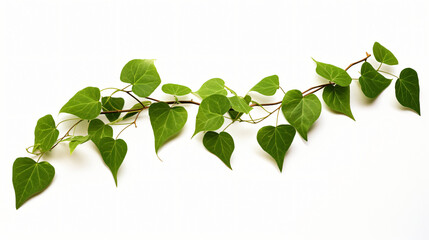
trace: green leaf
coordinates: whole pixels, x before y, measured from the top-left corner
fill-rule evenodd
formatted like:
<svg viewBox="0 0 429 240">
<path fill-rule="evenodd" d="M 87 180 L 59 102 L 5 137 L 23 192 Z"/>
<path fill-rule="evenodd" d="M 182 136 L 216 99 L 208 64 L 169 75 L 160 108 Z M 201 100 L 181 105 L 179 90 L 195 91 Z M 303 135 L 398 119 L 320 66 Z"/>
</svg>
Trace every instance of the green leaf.
<svg viewBox="0 0 429 240">
<path fill-rule="evenodd" d="M 316 73 L 322 77 L 341 86 L 345 87 L 349 85 L 352 81 L 352 79 L 349 75 L 345 70 L 330 64 L 319 62 L 313 59 L 316 63 L 317 65 L 316 69 Z"/>
<path fill-rule="evenodd" d="M 127 152 L 127 145 L 125 141 L 121 139 L 116 139 L 116 140 L 110 137 L 105 137 L 100 140 L 99 148 L 102 158 L 105 163 L 109 168 L 111 171 L 115 181 L 116 187 L 117 185 L 117 174 L 120 167 L 124 159 Z"/>
<path fill-rule="evenodd" d="M 365 95 L 366 96 L 370 98 L 374 98 L 378 96 L 381 92 L 389 86 L 392 80 L 386 78 L 374 69 L 370 63 L 366 62 L 365 61 L 362 65 L 361 70 L 361 77 L 359 77 L 359 82 L 361 86 L 362 91 Z"/>
<path fill-rule="evenodd" d="M 270 96 L 274 95 L 279 87 L 279 78 L 277 75 L 274 75 L 266 77 L 259 82 L 253 87 L 252 87 L 250 91 L 254 91 L 266 96 Z"/>
<path fill-rule="evenodd" d="M 227 97 L 221 95 L 215 94 L 203 99 L 199 107 L 198 112 L 196 118 L 196 124 L 195 131 L 193 135 L 194 137 L 198 133 L 202 131 L 209 131 L 216 130 L 222 126 L 224 122 L 224 118 L 223 116 L 230 108 L 230 103 Z"/>
<path fill-rule="evenodd" d="M 38 150 L 42 152 L 46 152 L 50 150 L 50 148 L 54 145 L 58 138 L 59 132 L 56 128 L 55 122 L 52 116 L 53 115 L 46 115 L 38 120 L 35 130 L 35 140 L 34 144 L 33 151 L 34 152 Z"/>
<path fill-rule="evenodd" d="M 196 93 L 203 99 L 207 98 L 207 97 L 215 94 L 227 96 L 227 92 L 225 89 L 225 84 L 223 80 L 219 78 L 214 78 L 205 82 L 201 87 Z"/>
<path fill-rule="evenodd" d="M 342 87 L 338 85 L 329 85 L 324 88 L 323 94 L 323 98 L 324 102 L 328 105 L 328 107 L 337 112 L 343 113 L 344 114 L 354 120 L 355 120 L 350 107 L 350 88 L 349 86 L 345 87 Z"/>
<path fill-rule="evenodd" d="M 232 108 L 237 112 L 244 113 L 248 114 L 252 109 L 252 107 L 250 107 L 248 102 L 243 98 L 238 96 L 233 96 L 229 98 L 230 103 Z"/>
<path fill-rule="evenodd" d="M 135 94 L 141 97 L 147 97 L 160 85 L 161 81 L 160 77 L 158 73 L 154 64 L 155 60 L 151 59 L 135 59 L 130 61 L 126 64 L 122 70 L 120 78 L 122 82 L 129 83 L 133 85 L 132 90 Z"/>
<path fill-rule="evenodd" d="M 22 158 L 17 158 L 13 165 L 13 171 L 12 176 L 13 184 L 15 192 L 16 200 L 16 209 L 20 208 L 24 202 L 25 202 L 31 197 L 41 192 L 47 188 L 52 181 L 55 174 L 55 170 L 52 165 L 45 161 L 39 162 L 35 162 L 33 159 L 26 157 Z"/>
<path fill-rule="evenodd" d="M 74 136 L 66 141 L 70 141 L 69 145 L 70 153 L 71 155 L 77 146 L 86 142 L 91 139 L 89 135 L 86 136 Z"/>
<path fill-rule="evenodd" d="M 162 86 L 162 90 L 164 93 L 176 96 L 181 96 L 186 95 L 192 92 L 193 91 L 189 88 L 185 86 L 177 84 L 165 84 Z"/>
<path fill-rule="evenodd" d="M 263 127 L 258 131 L 257 136 L 257 140 L 262 149 L 269 154 L 275 159 L 281 173 L 283 166 L 285 155 L 293 141 L 296 132 L 295 128 L 290 125 L 280 125 L 276 127 L 272 126 L 267 126 Z"/>
<path fill-rule="evenodd" d="M 222 132 L 219 134 L 215 132 L 211 131 L 208 131 L 204 136 L 203 140 L 203 144 L 207 150 L 217 156 L 226 166 L 232 170 L 230 162 L 230 159 L 234 149 L 234 142 L 232 136 L 226 132 Z"/>
<path fill-rule="evenodd" d="M 373 51 L 375 59 L 379 62 L 382 63 L 389 65 L 397 65 L 398 63 L 398 61 L 392 52 L 391 52 L 379 43 L 377 42 L 375 42 L 373 46 Z"/>
<path fill-rule="evenodd" d="M 123 98 L 109 97 L 103 97 L 102 100 L 102 107 L 103 111 L 113 111 L 122 110 L 125 102 Z M 109 114 L 105 114 L 107 118 L 110 122 L 117 120 L 120 117 L 121 113 L 107 113 Z"/>
<path fill-rule="evenodd" d="M 302 93 L 298 90 L 289 90 L 285 95 L 283 99 L 282 106 L 282 111 L 284 115 L 287 120 L 298 132 L 307 142 L 307 135 L 308 131 L 313 124 L 318 118 L 321 112 L 321 104 L 318 98 L 313 94 L 308 95 L 303 97 Z"/>
<path fill-rule="evenodd" d="M 138 113 L 137 111 L 135 112 L 129 112 L 123 117 L 123 121 L 124 120 L 133 116 Z M 142 109 L 142 105 L 139 103 L 138 103 L 134 105 L 131 109 L 135 110 L 136 109 Z M 149 101 L 141 101 L 142 104 L 146 107 L 150 106 L 151 102 Z"/>
<path fill-rule="evenodd" d="M 187 120 L 187 111 L 182 107 L 178 106 L 170 108 L 170 107 L 166 102 L 153 103 L 149 108 L 149 115 L 155 139 L 155 148 L 156 154 L 160 147 L 169 139 L 178 133 L 184 126 Z"/>
<path fill-rule="evenodd" d="M 399 77 L 396 82 L 395 87 L 396 98 L 400 104 L 404 106 L 412 109 L 420 115 L 419 87 L 419 83 L 418 76 L 416 71 L 410 68 L 405 68 L 407 69 L 402 70 Z"/>
<path fill-rule="evenodd" d="M 229 116 L 230 114 L 231 119 L 235 120 L 234 121 L 239 119 L 243 114 L 243 112 L 238 112 L 233 109 L 230 109 L 228 112 Z M 251 97 L 248 95 L 247 94 L 244 98 L 244 102 L 245 101 L 247 105 L 249 105 L 251 101 Z"/>
<path fill-rule="evenodd" d="M 90 138 L 94 143 L 97 147 L 99 147 L 100 141 L 102 138 L 107 137 L 112 137 L 113 135 L 113 130 L 111 126 L 107 125 L 104 124 L 104 122 L 98 119 L 94 119 L 89 123 L 88 130 L 88 134 Z"/>
<path fill-rule="evenodd" d="M 101 110 L 101 103 L 99 102 L 100 98 L 100 90 L 95 87 L 88 87 L 79 91 L 61 108 L 60 113 L 69 113 L 74 115 L 82 119 L 90 120 L 96 118 L 100 114 Z"/>
</svg>

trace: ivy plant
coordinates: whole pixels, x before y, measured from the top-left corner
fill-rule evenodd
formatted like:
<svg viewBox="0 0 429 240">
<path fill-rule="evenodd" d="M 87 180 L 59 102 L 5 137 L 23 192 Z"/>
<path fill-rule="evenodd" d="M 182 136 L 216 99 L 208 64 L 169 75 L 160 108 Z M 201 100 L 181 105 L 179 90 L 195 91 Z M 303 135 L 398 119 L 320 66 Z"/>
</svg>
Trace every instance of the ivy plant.
<svg viewBox="0 0 429 240">
<path fill-rule="evenodd" d="M 403 69 L 398 76 L 383 70 L 382 65 L 398 65 L 398 60 L 389 49 L 376 42 L 373 46 L 373 54 L 377 62 L 376 66 L 367 61 L 372 55 L 367 53 L 365 57 L 344 68 L 314 60 L 316 67 L 315 71 L 325 82 L 302 91 L 297 89 L 292 89 L 286 92 L 281 88 L 278 75 L 267 76 L 249 89 L 246 95 L 241 96 L 226 86 L 225 81 L 219 78 L 208 79 L 196 92 L 187 86 L 171 83 L 162 85 L 162 91 L 166 94 L 174 96 L 175 101 L 164 101 L 150 96 L 161 83 L 161 79 L 155 66 L 155 61 L 151 59 L 137 59 L 129 61 L 121 71 L 120 80 L 127 84 L 121 88 L 108 88 L 101 90 L 96 87 L 86 87 L 79 91 L 60 109 L 60 113 L 75 115 L 56 124 L 52 115 L 45 115 L 38 120 L 34 132 L 34 144 L 26 150 L 33 157 L 20 157 L 15 160 L 12 169 L 12 180 L 16 196 L 16 209 L 20 208 L 31 197 L 45 190 L 54 179 L 55 169 L 51 164 L 43 160 L 43 156 L 54 149 L 59 144 L 69 143 L 70 153 L 75 152 L 79 145 L 92 143 L 96 146 L 104 163 L 111 172 L 116 186 L 118 185 L 118 172 L 126 157 L 128 147 L 126 142 L 118 136 L 130 126 L 135 125 L 137 120 L 143 112 L 148 112 L 155 140 L 154 147 L 156 155 L 165 143 L 179 134 L 188 120 L 188 112 L 182 105 L 192 104 L 198 107 L 196 119 L 192 121 L 194 125 L 194 135 L 203 134 L 203 146 L 211 153 L 218 158 L 230 169 L 235 146 L 233 136 L 226 131 L 230 125 L 237 123 L 254 124 L 260 123 L 272 115 L 277 116 L 276 126 L 262 126 L 256 135 L 256 141 L 282 172 L 285 157 L 297 134 L 307 142 L 312 125 L 318 120 L 322 110 L 322 102 L 315 93 L 323 89 L 322 98 L 328 108 L 355 120 L 350 104 L 350 86 L 353 81 L 357 81 L 364 95 L 369 98 L 377 98 L 394 80 L 396 98 L 401 105 L 414 111 L 420 115 L 419 84 L 417 72 L 410 68 Z M 283 98 L 275 102 L 260 103 L 253 100 L 252 96 L 259 94 L 272 97 L 280 88 Z M 60 136 L 58 126 L 66 121 L 74 121 L 71 127 Z M 347 71 L 352 67 L 361 63 L 360 71 L 355 71 L 360 75 L 353 79 Z M 88 123 L 85 135 L 74 135 L 75 129 L 82 126 L 83 121 Z M 267 113 L 256 118 L 251 111 L 255 108 L 263 108 Z M 131 108 L 124 109 L 125 102 L 124 95 L 135 102 Z M 289 124 L 278 124 L 278 119 L 281 114 Z M 200 101 L 195 101 L 190 98 L 190 94 L 200 97 Z M 114 128 L 122 126 L 118 133 L 114 134 Z M 225 121 L 229 122 L 222 130 Z M 108 90 L 111 94 L 103 94 Z"/>
</svg>

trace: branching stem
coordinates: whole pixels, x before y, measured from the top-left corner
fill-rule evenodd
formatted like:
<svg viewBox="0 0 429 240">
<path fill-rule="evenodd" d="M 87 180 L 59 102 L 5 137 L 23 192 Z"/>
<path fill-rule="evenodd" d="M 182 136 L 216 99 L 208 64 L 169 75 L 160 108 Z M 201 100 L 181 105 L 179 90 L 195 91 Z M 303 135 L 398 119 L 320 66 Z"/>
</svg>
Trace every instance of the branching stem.
<svg viewBox="0 0 429 240">
<path fill-rule="evenodd" d="M 70 127 L 63 137 L 62 137 L 52 146 L 50 150 L 54 149 L 61 141 L 69 135 L 70 131 L 74 128 L 80 123 L 83 121 L 82 119 L 78 121 Z"/>
<path fill-rule="evenodd" d="M 115 92 L 120 91 L 125 92 L 142 105 L 142 108 L 135 109 L 131 109 L 108 111 L 103 111 L 99 114 L 117 113 L 132 112 L 138 112 L 138 113 L 134 121 L 126 126 L 118 135 L 124 130 L 133 124 L 136 125 L 136 121 L 139 115 L 144 109 L 149 108 L 146 106 L 135 96 L 134 96 L 130 90 L 125 90 L 129 85 L 122 89 L 116 89 Z M 269 112 L 264 108 L 264 110 L 268 112 L 266 116 L 256 119 L 251 118 L 251 120 L 241 120 L 242 122 L 246 122 L 254 124 L 258 123 L 264 120 L 270 116 L 277 111 L 280 111 L 282 101 L 276 101 L 278 102 L 266 103 L 256 103 L 250 104 L 250 107 L 254 107 L 258 106 L 259 107 L 281 105 L 274 110 L 275 111 Z M 177 97 L 175 101 L 164 101 L 150 97 L 145 97 L 145 98 L 154 102 L 164 102 L 171 105 L 176 104 L 187 104 L 200 105 L 200 103 L 192 100 L 183 100 L 177 101 Z M 334 82 L 327 82 L 329 83 L 322 84 L 308 88 L 308 89 L 302 92 L 303 96 L 304 97 L 319 91 L 327 86 L 335 84 Z M 365 62 L 372 55 L 366 52 L 366 57 L 362 59 L 352 63 L 343 70 L 347 71 L 353 66 L 362 62 Z M 235 94 L 234 91 L 225 86 L 225 88 L 231 92 L 231 93 Z M 228 125 L 225 129 L 229 127 L 233 123 L 237 120 L 231 119 L 233 122 Z M 392 74 L 379 70 L 378 71 L 397 77 Z M 279 112 L 277 115 L 276 125 L 278 124 L 278 120 Z M 280 86 L 280 89 L 284 94 L 285 92 Z"/>
</svg>

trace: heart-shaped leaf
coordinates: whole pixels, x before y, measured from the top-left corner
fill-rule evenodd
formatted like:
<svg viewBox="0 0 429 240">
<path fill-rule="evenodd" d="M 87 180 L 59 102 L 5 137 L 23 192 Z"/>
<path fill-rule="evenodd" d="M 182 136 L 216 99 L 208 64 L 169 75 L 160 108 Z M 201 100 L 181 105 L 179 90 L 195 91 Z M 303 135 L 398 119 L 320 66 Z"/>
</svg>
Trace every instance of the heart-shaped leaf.
<svg viewBox="0 0 429 240">
<path fill-rule="evenodd" d="M 285 95 L 283 99 L 282 106 L 282 111 L 284 115 L 287 120 L 298 132 L 307 142 L 307 135 L 308 131 L 313 124 L 318 118 L 321 112 L 321 104 L 318 98 L 313 94 L 308 95 L 304 97 L 303 96 L 300 90 L 289 90 Z"/>
<path fill-rule="evenodd" d="M 101 110 L 100 96 L 100 92 L 99 88 L 93 87 L 88 87 L 79 91 L 61 108 L 60 113 L 67 113 L 72 114 L 82 119 L 90 120 L 96 118 L 100 114 Z"/>
<path fill-rule="evenodd" d="M 222 79 L 218 78 L 214 78 L 205 82 L 196 93 L 203 99 L 207 98 L 207 97 L 215 94 L 227 96 L 227 92 L 225 89 L 225 83 Z"/>
<path fill-rule="evenodd" d="M 361 86 L 362 91 L 365 95 L 366 96 L 370 98 L 374 98 L 378 96 L 382 91 L 390 85 L 391 81 L 392 80 L 386 78 L 373 68 L 371 64 L 367 62 L 362 63 L 361 72 L 361 77 L 359 77 L 359 82 Z"/>
<path fill-rule="evenodd" d="M 164 93 L 176 96 L 181 96 L 186 95 L 192 92 L 193 91 L 189 88 L 185 86 L 177 84 L 165 84 L 162 86 L 162 90 Z"/>
<path fill-rule="evenodd" d="M 67 140 L 71 142 L 69 144 L 70 154 L 72 154 L 73 153 L 77 146 L 86 142 L 90 139 L 90 136 L 88 135 L 86 136 L 74 136 L 71 138 Z"/>
<path fill-rule="evenodd" d="M 160 147 L 169 139 L 178 133 L 184 126 L 187 120 L 187 111 L 182 107 L 178 106 L 170 108 L 170 107 L 166 102 L 153 103 L 149 108 L 149 115 L 155 139 L 155 148 L 156 154 Z"/>
<path fill-rule="evenodd" d="M 266 96 L 270 96 L 274 95 L 279 87 L 279 78 L 277 75 L 274 75 L 266 77 L 256 84 L 250 91 L 254 91 Z"/>
<path fill-rule="evenodd" d="M 127 145 L 125 141 L 121 139 L 116 139 L 116 140 L 110 137 L 105 137 L 100 140 L 99 146 L 99 150 L 101 154 L 102 158 L 105 163 L 109 168 L 111 171 L 115 181 L 116 187 L 117 185 L 117 175 L 119 168 L 121 165 L 124 159 L 127 152 Z"/>
<path fill-rule="evenodd" d="M 329 85 L 324 88 L 323 94 L 323 98 L 324 102 L 328 105 L 328 107 L 335 111 L 342 113 L 354 120 L 355 120 L 350 107 L 350 88 L 349 86 L 345 87 L 342 87 L 338 85 Z"/>
<path fill-rule="evenodd" d="M 280 125 L 276 127 L 272 126 L 267 126 L 263 127 L 258 131 L 257 136 L 257 140 L 262 149 L 269 154 L 275 159 L 281 173 L 283 166 L 285 155 L 289 148 L 294 138 L 296 132 L 294 127 L 290 125 Z"/>
<path fill-rule="evenodd" d="M 237 96 L 233 96 L 229 98 L 230 104 L 233 110 L 234 110 L 237 112 L 249 114 L 249 113 L 252 109 L 253 108 L 249 106 L 249 102 L 248 102 L 242 97 Z"/>
<path fill-rule="evenodd" d="M 36 194 L 41 192 L 47 188 L 52 181 L 55 174 L 55 170 L 53 166 L 47 162 L 44 161 L 40 162 L 35 162 L 33 159 L 26 157 L 22 158 L 17 158 L 13 165 L 13 171 L 12 176 L 13 184 L 15 192 L 16 200 L 16 209 L 22 206 L 23 203 Z"/>
<path fill-rule="evenodd" d="M 232 136 L 226 132 L 222 132 L 219 134 L 215 132 L 211 131 L 208 131 L 204 136 L 203 140 L 203 144 L 207 150 L 215 155 L 224 162 L 225 165 L 232 170 L 230 162 L 230 159 L 234 149 L 234 142 Z"/>
<path fill-rule="evenodd" d="M 208 97 L 203 100 L 200 105 L 198 111 L 196 118 L 196 124 L 195 131 L 193 135 L 194 137 L 198 132 L 205 131 L 209 131 L 216 130 L 222 126 L 224 122 L 224 118 L 223 116 L 230 108 L 230 103 L 227 97 L 220 95 L 216 94 Z"/>
<path fill-rule="evenodd" d="M 391 51 L 390 51 L 380 44 L 381 43 L 375 42 L 373 46 L 373 51 L 375 59 L 379 62 L 382 63 L 389 65 L 397 65 L 398 63 L 398 61 Z"/>
<path fill-rule="evenodd" d="M 38 120 L 35 130 L 35 140 L 34 144 L 33 151 L 34 152 L 38 150 L 42 152 L 46 152 L 50 150 L 50 148 L 54 145 L 58 138 L 59 132 L 56 128 L 55 122 L 52 116 L 53 115 L 46 115 Z"/>
<path fill-rule="evenodd" d="M 107 125 L 104 124 L 104 122 L 98 119 L 94 119 L 89 123 L 88 130 L 88 134 L 90 137 L 90 138 L 98 148 L 100 141 L 103 137 L 112 137 L 113 135 L 113 130 L 111 126 Z"/>
<path fill-rule="evenodd" d="M 133 85 L 132 90 L 135 94 L 141 97 L 147 97 L 160 85 L 161 81 L 160 77 L 158 73 L 154 64 L 155 60 L 151 59 L 135 59 L 128 62 L 124 67 L 121 72 L 120 80 L 123 82 L 129 83 Z"/>
<path fill-rule="evenodd" d="M 316 63 L 317 64 L 316 71 L 317 74 L 326 79 L 339 85 L 344 87 L 349 86 L 352 81 L 352 79 L 347 72 L 343 69 L 330 64 L 319 62 L 313 59 Z"/>
<path fill-rule="evenodd" d="M 102 109 L 105 111 L 113 111 L 122 110 L 125 102 L 123 98 L 109 97 L 103 97 L 102 100 Z M 106 114 L 105 114 L 107 118 L 110 122 L 117 120 L 120 117 L 121 113 L 108 113 Z"/>
<path fill-rule="evenodd" d="M 239 119 L 240 119 L 240 118 L 243 114 L 243 112 L 239 112 L 233 109 L 230 109 L 228 112 L 228 113 L 233 121 L 235 121 Z M 250 105 L 249 104 L 251 101 L 251 97 L 248 95 L 247 95 L 243 98 L 246 103 L 246 105 Z M 231 101 L 230 102 L 231 104 Z"/>
<path fill-rule="evenodd" d="M 407 68 L 401 71 L 400 75 L 395 84 L 395 89 L 396 97 L 399 103 L 404 106 L 412 109 L 420 115 L 419 87 L 419 83 L 418 76 L 416 71 L 410 68 Z"/>
</svg>

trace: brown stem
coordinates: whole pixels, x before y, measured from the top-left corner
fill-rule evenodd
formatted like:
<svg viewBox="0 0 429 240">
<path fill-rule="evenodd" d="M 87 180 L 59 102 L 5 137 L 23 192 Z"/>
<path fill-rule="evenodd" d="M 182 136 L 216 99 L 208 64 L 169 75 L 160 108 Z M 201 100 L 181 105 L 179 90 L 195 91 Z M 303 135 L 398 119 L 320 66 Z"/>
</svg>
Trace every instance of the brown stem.
<svg viewBox="0 0 429 240">
<path fill-rule="evenodd" d="M 71 130 L 81 122 L 83 121 L 82 119 L 80 120 L 70 127 L 70 128 L 62 138 L 61 138 L 52 146 L 50 150 L 51 150 L 57 146 L 63 139 L 64 141 L 64 138 L 68 136 Z"/>
<path fill-rule="evenodd" d="M 345 72 L 346 71 L 352 67 L 353 66 L 357 64 L 362 62 L 367 61 L 367 59 L 372 55 L 366 52 L 366 57 L 360 60 L 350 64 L 349 66 L 345 68 Z"/>
<path fill-rule="evenodd" d="M 146 108 L 148 107 L 143 107 L 145 108 L 129 109 L 121 110 L 105 111 L 101 112 L 100 114 L 118 113 L 129 112 L 137 112 L 141 111 Z"/>
<path fill-rule="evenodd" d="M 124 110 L 108 111 L 104 111 L 99 114 L 102 114 L 114 113 L 131 112 L 139 112 L 147 108 L 147 107 L 142 104 L 135 96 L 130 93 L 133 91 L 123 91 L 125 92 L 131 96 L 140 103 L 143 107 L 138 109 L 128 109 Z M 332 82 L 328 82 L 330 83 L 327 83 L 311 87 L 308 89 L 302 92 L 302 93 L 304 97 L 308 95 L 312 94 L 322 89 L 327 86 L 335 84 Z M 192 100 L 186 100 L 182 101 L 178 101 L 180 102 L 172 101 L 168 101 L 164 103 L 170 104 L 174 104 L 178 103 L 185 104 L 190 104 L 199 105 L 201 104 Z M 349 70 L 351 67 L 359 63 L 366 61 L 366 60 L 372 55 L 366 52 L 366 57 L 358 61 L 352 63 L 348 66 L 345 69 L 345 71 Z M 278 101 L 278 102 L 269 103 L 255 104 L 251 104 L 250 107 L 261 106 L 270 106 L 277 105 L 282 103 L 282 101 Z M 151 100 L 155 102 L 161 102 L 163 101 L 153 98 L 149 97 L 145 97 L 146 99 Z"/>
<path fill-rule="evenodd" d="M 330 82 L 326 84 L 324 84 L 318 85 L 310 88 L 302 92 L 304 94 L 310 91 L 311 90 L 318 88 L 319 88 L 323 87 L 322 88 L 332 84 L 334 83 Z"/>
<path fill-rule="evenodd" d="M 145 107 L 145 105 L 136 97 L 132 94 L 131 93 L 130 91 L 126 91 L 126 93 L 136 100 L 144 109 Z"/>
<path fill-rule="evenodd" d="M 304 97 L 308 95 L 312 94 L 322 89 L 327 86 L 334 84 L 333 82 L 328 82 L 330 83 L 320 85 L 313 87 L 310 88 L 303 92 L 304 95 L 302 96 Z M 366 52 L 366 57 L 358 61 L 352 63 L 347 67 L 344 70 L 346 71 L 350 69 L 353 66 L 357 64 L 362 62 L 367 61 L 367 59 L 372 55 Z M 314 91 L 308 92 L 311 90 L 312 90 Z M 312 89 L 316 89 L 314 90 Z"/>
<path fill-rule="evenodd" d="M 144 97 L 147 99 L 157 102 L 162 102 L 160 100 L 149 97 Z"/>
<path fill-rule="evenodd" d="M 282 103 L 282 101 L 277 101 L 279 102 L 269 103 L 255 104 L 251 104 L 250 107 L 261 106 L 268 106 L 277 105 Z"/>
</svg>

